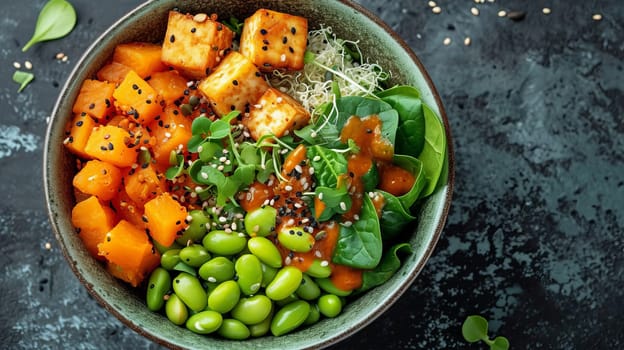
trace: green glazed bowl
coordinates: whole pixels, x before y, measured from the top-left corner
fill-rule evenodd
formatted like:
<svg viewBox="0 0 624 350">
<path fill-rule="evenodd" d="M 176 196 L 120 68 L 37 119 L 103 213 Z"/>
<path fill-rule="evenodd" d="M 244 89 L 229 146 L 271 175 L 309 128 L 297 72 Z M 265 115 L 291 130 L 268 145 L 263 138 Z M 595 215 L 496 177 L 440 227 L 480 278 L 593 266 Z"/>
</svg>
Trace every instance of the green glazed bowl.
<svg viewBox="0 0 624 350">
<path fill-rule="evenodd" d="M 264 1 L 230 0 L 226 1 L 212 0 L 161 0 L 146 2 L 119 20 L 93 43 L 78 63 L 64 86 L 53 111 L 46 135 L 44 161 L 44 186 L 50 220 L 62 250 L 73 271 L 92 296 L 111 313 L 135 331 L 156 342 L 171 348 L 208 348 L 215 349 L 322 348 L 336 343 L 356 333 L 383 313 L 408 289 L 428 260 L 442 232 L 450 205 L 454 178 L 454 156 L 449 125 L 440 98 L 423 66 L 408 46 L 386 25 L 364 8 L 349 1 L 314 0 Z M 91 257 L 76 234 L 70 221 L 71 211 L 75 201 L 71 183 L 75 170 L 75 159 L 63 146 L 64 126 L 72 115 L 72 106 L 83 80 L 93 76 L 111 55 L 116 44 L 132 41 L 161 42 L 165 32 L 168 11 L 175 8 L 192 13 L 217 13 L 222 19 L 233 15 L 240 19 L 249 16 L 258 8 L 266 8 L 307 17 L 311 28 L 317 28 L 321 25 L 332 27 L 338 37 L 359 41 L 363 53 L 392 73 L 391 84 L 411 84 L 420 90 L 424 101 L 440 116 L 446 129 L 447 157 L 442 176 L 443 185 L 423 203 L 414 231 L 409 240 L 415 252 L 406 258 L 400 270 L 385 284 L 348 303 L 341 315 L 332 319 L 325 319 L 310 327 L 279 337 L 269 336 L 241 341 L 222 340 L 217 337 L 196 335 L 182 327 L 175 326 L 160 314 L 149 311 L 145 305 L 143 291 L 132 288 L 111 276 L 100 263 Z"/>
</svg>

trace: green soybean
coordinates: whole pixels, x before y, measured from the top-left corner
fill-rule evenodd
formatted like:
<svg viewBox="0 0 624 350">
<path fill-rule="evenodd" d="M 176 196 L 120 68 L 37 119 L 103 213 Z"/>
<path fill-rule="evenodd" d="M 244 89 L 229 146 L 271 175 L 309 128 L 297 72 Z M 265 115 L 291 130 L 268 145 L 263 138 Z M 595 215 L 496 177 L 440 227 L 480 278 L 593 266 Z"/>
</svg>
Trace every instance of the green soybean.
<svg viewBox="0 0 624 350">
<path fill-rule="evenodd" d="M 331 318 L 335 317 L 341 313 L 342 309 L 342 302 L 338 296 L 333 294 L 328 294 L 321 296 L 318 300 L 318 305 L 320 313 L 327 317 Z"/>
<path fill-rule="evenodd" d="M 332 271 L 331 272 L 331 267 L 326 263 L 322 263 L 324 262 L 320 259 L 315 259 L 306 271 L 306 275 L 307 274 L 312 277 L 317 278 L 325 278 L 330 276 Z"/>
<path fill-rule="evenodd" d="M 220 327 L 223 321 L 222 315 L 216 311 L 209 310 L 205 311 L 202 311 L 190 316 L 186 322 L 186 327 L 190 330 L 196 333 L 201 334 L 209 334 L 217 331 Z"/>
<path fill-rule="evenodd" d="M 185 272 L 181 272 L 173 281 L 173 289 L 177 296 L 193 311 L 199 311 L 205 308 L 207 301 L 207 295 L 200 282 L 197 278 Z"/>
<path fill-rule="evenodd" d="M 168 271 L 161 267 L 157 267 L 157 268 L 153 270 L 148 281 L 148 285 L 146 295 L 146 302 L 149 310 L 153 311 L 157 311 L 161 309 L 165 303 L 165 296 L 171 287 L 171 279 L 170 275 Z"/>
<path fill-rule="evenodd" d="M 269 266 L 275 268 L 280 268 L 282 265 L 282 258 L 280 253 L 277 247 L 273 242 L 266 238 L 258 236 L 250 238 L 247 243 L 249 251 L 253 254 L 260 259 L 260 261 Z"/>
<path fill-rule="evenodd" d="M 310 306 L 308 302 L 302 300 L 298 300 L 282 307 L 274 316 L 272 320 L 270 329 L 272 334 L 275 336 L 280 336 L 292 331 L 304 323 L 308 316 L 310 311 Z"/>
<path fill-rule="evenodd" d="M 216 257 L 206 262 L 199 268 L 198 272 L 201 277 L 205 280 L 209 282 L 221 282 L 226 281 L 232 279 L 235 275 L 234 263 L 226 257 L 220 257 Z"/>
<path fill-rule="evenodd" d="M 318 304 L 314 303 L 315 304 L 311 304 L 310 309 L 308 316 L 304 322 L 305 325 L 311 325 L 319 321 L 320 317 L 321 314 L 319 309 Z"/>
<path fill-rule="evenodd" d="M 281 245 L 286 248 L 292 251 L 297 252 L 307 252 L 311 250 L 315 242 L 315 240 L 313 236 L 307 232 L 306 232 L 300 227 L 283 227 L 278 233 L 278 240 Z"/>
<path fill-rule="evenodd" d="M 251 333 L 249 329 L 245 324 L 238 320 L 234 319 L 224 319 L 219 329 L 218 330 L 218 334 L 228 339 L 237 340 L 242 340 L 246 339 L 250 337 Z"/>
<path fill-rule="evenodd" d="M 274 302 L 278 307 L 282 307 L 295 301 L 297 301 L 301 299 L 294 293 L 283 299 L 274 301 Z"/>
<path fill-rule="evenodd" d="M 259 294 L 251 297 L 241 298 L 237 304 L 232 310 L 231 313 L 232 317 L 248 325 L 258 324 L 268 317 L 272 310 L 272 303 L 270 299 L 264 295 Z"/>
<path fill-rule="evenodd" d="M 235 281 L 231 280 L 230 281 L 226 281 L 220 284 L 209 294 L 207 302 L 210 309 L 218 312 L 223 314 L 228 312 L 238 304 L 240 297 L 240 289 L 238 285 Z"/>
<path fill-rule="evenodd" d="M 237 282 L 241 290 L 244 295 L 252 295 L 258 292 L 261 286 L 263 275 L 260 260 L 255 256 L 251 254 L 244 254 L 237 259 L 235 263 L 235 269 L 237 277 L 238 277 Z"/>
<path fill-rule="evenodd" d="M 287 266 L 278 271 L 278 272 L 273 280 L 265 289 L 266 296 L 274 300 L 280 300 L 284 299 L 296 291 L 301 283 L 302 279 L 302 272 L 297 268 L 293 266 Z"/>
<path fill-rule="evenodd" d="M 172 249 L 165 251 L 161 256 L 161 266 L 166 269 L 169 270 L 173 270 L 173 268 L 182 260 L 179 256 L 180 249 Z"/>
<path fill-rule="evenodd" d="M 176 242 L 184 246 L 188 244 L 189 241 L 193 243 L 200 242 L 205 235 L 207 231 L 207 224 L 210 224 L 210 218 L 205 214 L 203 210 L 196 210 L 198 209 L 189 211 L 190 222 L 189 222 L 188 226 L 180 237 L 176 238 Z"/>
<path fill-rule="evenodd" d="M 273 315 L 273 309 L 272 309 L 268 316 L 262 321 L 259 323 L 251 325 L 249 325 L 249 329 L 252 337 L 259 337 L 264 335 L 268 333 L 269 332 L 272 319 Z"/>
<path fill-rule="evenodd" d="M 315 280 L 319 287 L 324 291 L 330 294 L 333 294 L 337 296 L 341 296 L 341 297 L 350 295 L 353 291 L 345 291 L 338 288 L 337 288 L 329 278 L 319 278 Z"/>
<path fill-rule="evenodd" d="M 256 236 L 261 236 L 263 237 L 269 235 L 274 229 L 276 225 L 277 210 L 275 208 L 268 206 L 264 206 L 248 212 L 245 216 L 244 221 L 245 229 L 248 235 L 253 237 Z"/>
<path fill-rule="evenodd" d="M 266 288 L 267 285 L 270 284 L 276 275 L 279 269 L 271 267 L 261 262 L 261 264 L 263 276 L 261 284 L 261 287 Z"/>
<path fill-rule="evenodd" d="M 177 325 L 181 325 L 185 323 L 188 318 L 189 314 L 188 310 L 186 306 L 180 299 L 176 294 L 171 294 L 166 302 L 165 308 L 165 312 L 168 319 L 173 323 Z"/>
<path fill-rule="evenodd" d="M 302 299 L 310 301 L 318 298 L 321 294 L 320 289 L 313 279 L 306 274 L 303 274 L 302 280 L 299 286 L 296 291 L 297 296 L 298 296 Z"/>
<path fill-rule="evenodd" d="M 235 232 L 229 233 L 223 230 L 213 230 L 204 237 L 202 241 L 203 246 L 210 252 L 219 255 L 227 256 L 237 254 L 247 247 L 247 239 L 244 234 Z"/>
<path fill-rule="evenodd" d="M 209 260 L 211 258 L 210 254 L 206 248 L 201 245 L 197 244 L 192 244 L 180 250 L 179 255 L 181 260 L 188 265 L 195 267 L 199 267 Z"/>
</svg>

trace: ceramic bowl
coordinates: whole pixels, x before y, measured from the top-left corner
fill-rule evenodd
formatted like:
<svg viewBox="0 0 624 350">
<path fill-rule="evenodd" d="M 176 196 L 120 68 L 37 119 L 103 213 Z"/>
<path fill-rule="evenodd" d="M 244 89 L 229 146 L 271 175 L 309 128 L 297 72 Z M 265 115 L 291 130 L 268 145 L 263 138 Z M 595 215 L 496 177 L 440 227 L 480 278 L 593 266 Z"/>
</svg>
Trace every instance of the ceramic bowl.
<svg viewBox="0 0 624 350">
<path fill-rule="evenodd" d="M 450 204 L 453 185 L 453 151 L 449 126 L 440 98 L 423 66 L 411 49 L 386 25 L 364 8 L 349 1 L 316 0 L 264 1 L 231 0 L 225 1 L 191 1 L 161 0 L 147 2 L 133 10 L 114 24 L 92 44 L 78 63 L 63 87 L 51 117 L 45 143 L 44 168 L 44 185 L 50 220 L 61 248 L 72 270 L 91 295 L 112 314 L 141 335 L 170 348 L 208 348 L 215 349 L 322 348 L 339 342 L 359 331 L 389 308 L 409 287 L 423 268 L 442 232 Z M 220 339 L 216 337 L 196 335 L 182 327 L 175 326 L 160 314 L 151 312 L 146 308 L 143 293 L 112 277 L 103 266 L 90 256 L 72 227 L 70 213 L 75 201 L 71 183 L 75 171 L 75 158 L 63 147 L 64 125 L 72 117 L 71 109 L 83 80 L 92 76 L 109 59 L 116 44 L 133 41 L 161 42 L 165 32 L 168 11 L 176 7 L 183 12 L 219 13 L 220 18 L 227 18 L 231 15 L 241 18 L 249 17 L 257 8 L 267 8 L 307 17 L 312 29 L 322 25 L 331 26 L 339 37 L 358 40 L 363 53 L 392 73 L 391 83 L 410 84 L 421 90 L 423 100 L 440 116 L 446 129 L 448 155 L 444 169 L 443 186 L 423 204 L 410 240 L 414 253 L 407 257 L 399 271 L 385 284 L 348 303 L 341 315 L 332 319 L 325 319 L 313 326 L 279 337 L 268 336 L 239 342 Z"/>
</svg>

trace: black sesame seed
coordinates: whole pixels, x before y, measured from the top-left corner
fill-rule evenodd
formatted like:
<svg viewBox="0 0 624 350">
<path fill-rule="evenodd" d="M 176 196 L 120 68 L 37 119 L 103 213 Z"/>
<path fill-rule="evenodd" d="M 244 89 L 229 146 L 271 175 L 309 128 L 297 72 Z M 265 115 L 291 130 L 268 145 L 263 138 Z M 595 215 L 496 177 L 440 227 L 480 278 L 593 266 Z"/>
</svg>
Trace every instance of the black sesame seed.
<svg viewBox="0 0 624 350">
<path fill-rule="evenodd" d="M 267 30 L 265 29 L 260 29 L 260 33 L 263 35 L 266 35 L 267 34 Z"/>
<path fill-rule="evenodd" d="M 373 132 L 372 129 L 368 128 L 366 129 L 366 133 L 371 134 Z"/>
<path fill-rule="evenodd" d="M 282 40 L 282 43 L 285 44 L 286 44 L 288 40 L 286 36 L 284 36 Z"/>
<path fill-rule="evenodd" d="M 109 99 L 107 97 L 105 100 L 106 107 L 110 107 L 111 105 L 111 103 Z"/>
<path fill-rule="evenodd" d="M 258 78 L 259 76 L 260 78 L 261 74 L 260 72 L 256 72 L 255 74 Z"/>
<path fill-rule="evenodd" d="M 268 40 L 267 39 L 263 39 L 263 42 L 265 45 L 269 45 L 270 44 Z"/>
<path fill-rule="evenodd" d="M 92 104 L 89 104 L 88 108 L 91 110 L 95 108 L 95 104 L 94 103 L 90 103 Z"/>
<path fill-rule="evenodd" d="M 139 88 L 137 84 L 133 84 L 132 87 L 134 90 L 138 90 Z"/>
<path fill-rule="evenodd" d="M 108 150 L 106 146 L 102 146 L 99 148 L 103 151 L 107 151 Z"/>
<path fill-rule="evenodd" d="M 108 150 L 113 150 L 114 148 L 114 146 L 112 142 L 109 142 L 108 145 Z"/>
<path fill-rule="evenodd" d="M 180 225 L 181 223 L 180 219 L 179 221 L 178 219 L 175 223 L 176 225 Z"/>
<path fill-rule="evenodd" d="M 268 47 L 266 46 L 262 46 L 262 50 L 267 51 L 268 49 Z"/>
<path fill-rule="evenodd" d="M 197 32 L 196 31 L 196 28 L 194 27 L 192 28 L 191 28 L 190 32 L 193 33 Z"/>
<path fill-rule="evenodd" d="M 224 27 L 220 24 L 218 24 L 216 29 L 218 30 L 216 31 L 221 31 L 223 28 Z"/>
<path fill-rule="evenodd" d="M 293 35 L 296 34 L 296 28 L 295 27 L 291 27 L 291 29 L 290 30 Z"/>
<path fill-rule="evenodd" d="M 147 105 L 148 104 L 151 104 L 153 102 L 149 99 L 145 101 Z"/>
<path fill-rule="evenodd" d="M 78 121 L 77 123 L 76 121 L 76 126 L 80 127 L 81 126 L 83 125 L 83 121 Z"/>
<path fill-rule="evenodd" d="M 230 107 L 231 111 L 234 111 L 236 109 L 234 105 L 231 105 Z"/>
<path fill-rule="evenodd" d="M 172 34 L 169 39 L 169 40 L 171 43 L 175 42 L 175 35 Z"/>
<path fill-rule="evenodd" d="M 238 85 L 238 81 L 236 80 L 234 80 L 232 81 L 233 85 L 237 86 Z"/>
<path fill-rule="evenodd" d="M 290 46 L 289 47 L 289 51 L 290 53 L 294 53 L 294 49 Z"/>
</svg>

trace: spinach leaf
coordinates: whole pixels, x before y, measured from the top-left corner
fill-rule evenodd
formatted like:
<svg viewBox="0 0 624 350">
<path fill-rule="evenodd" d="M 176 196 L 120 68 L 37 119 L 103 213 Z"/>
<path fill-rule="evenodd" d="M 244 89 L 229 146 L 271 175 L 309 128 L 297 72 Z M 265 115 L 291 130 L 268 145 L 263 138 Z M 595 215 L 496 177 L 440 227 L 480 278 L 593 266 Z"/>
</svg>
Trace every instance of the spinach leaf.
<svg viewBox="0 0 624 350">
<path fill-rule="evenodd" d="M 314 176 L 315 177 L 317 186 L 336 188 L 339 182 L 339 177 L 347 173 L 347 160 L 343 155 L 339 153 L 319 145 L 315 145 L 307 148 L 307 156 L 310 161 L 311 166 L 315 169 Z"/>
<path fill-rule="evenodd" d="M 67 0 L 50 0 L 45 4 L 40 13 L 37 20 L 34 33 L 31 38 L 22 49 L 23 53 L 36 43 L 60 38 L 68 34 L 74 28 L 76 21 L 76 12 L 72 5 Z"/>
<path fill-rule="evenodd" d="M 379 222 L 375 208 L 369 196 L 364 196 L 363 206 L 359 215 L 361 218 L 349 226 L 341 224 L 339 235 L 332 261 L 337 264 L 340 264 L 362 269 L 373 269 L 378 265 L 381 258 L 383 248 Z"/>
<path fill-rule="evenodd" d="M 343 184 L 337 188 L 333 188 L 321 186 L 317 186 L 315 190 L 315 196 L 325 204 L 325 207 L 320 215 L 316 212 L 317 208 L 313 207 L 315 217 L 318 215 L 317 221 L 326 221 L 332 218 L 336 214 L 344 214 L 352 207 L 352 201 L 351 197 L 348 193 L 346 185 Z"/>
<path fill-rule="evenodd" d="M 380 178 L 378 170 L 375 162 L 373 160 L 369 169 L 365 174 L 361 176 L 361 179 L 363 186 L 365 192 L 373 191 L 377 186 L 379 182 Z"/>
<path fill-rule="evenodd" d="M 443 168 L 446 154 L 446 140 L 444 127 L 441 121 L 433 111 L 427 106 L 423 104 L 426 127 L 424 148 L 418 158 L 423 164 L 424 174 L 427 180 L 427 184 L 419 197 L 423 198 L 429 196 L 435 190 Z"/>
<path fill-rule="evenodd" d="M 21 71 L 15 71 L 12 78 L 14 82 L 15 82 L 21 85 L 18 89 L 18 92 L 20 92 L 34 79 L 34 75 L 32 73 Z"/>
<path fill-rule="evenodd" d="M 395 153 L 410 155 L 416 157 L 420 154 L 424 146 L 425 138 L 425 119 L 423 109 L 423 104 L 418 90 L 410 86 L 396 86 L 392 88 L 381 92 L 376 95 L 389 104 L 398 112 L 399 118 L 395 146 Z"/>
<path fill-rule="evenodd" d="M 393 238 L 403 232 L 403 230 L 408 224 L 416 219 L 416 217 L 412 216 L 408 210 L 403 206 L 397 197 L 389 193 L 383 191 L 379 191 L 384 197 L 384 205 L 381 212 L 380 223 L 382 238 L 385 240 Z"/>
<path fill-rule="evenodd" d="M 374 287 L 381 285 L 389 280 L 401 266 L 401 261 L 399 258 L 399 253 L 412 254 L 412 249 L 410 243 L 401 243 L 391 247 L 383 256 L 381 261 L 377 267 L 370 271 L 365 271 L 362 276 L 362 286 L 356 290 L 356 293 L 361 293 Z"/>
<path fill-rule="evenodd" d="M 393 158 L 393 163 L 410 172 L 414 176 L 415 180 L 409 192 L 403 195 L 398 197 L 399 200 L 405 208 L 410 208 L 415 203 L 426 184 L 426 178 L 423 171 L 424 165 L 419 159 L 405 155 L 395 155 Z"/>
</svg>

